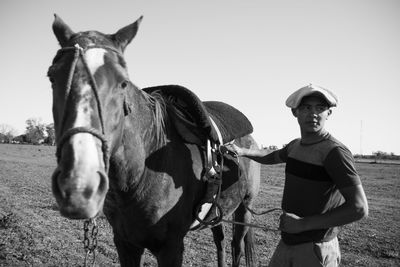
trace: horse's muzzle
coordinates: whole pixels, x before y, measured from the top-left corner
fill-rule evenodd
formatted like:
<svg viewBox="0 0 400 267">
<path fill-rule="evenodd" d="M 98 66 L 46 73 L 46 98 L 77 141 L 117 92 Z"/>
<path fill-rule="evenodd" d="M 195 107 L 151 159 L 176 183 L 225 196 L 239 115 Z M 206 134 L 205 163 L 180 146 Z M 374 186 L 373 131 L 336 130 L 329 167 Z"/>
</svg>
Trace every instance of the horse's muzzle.
<svg viewBox="0 0 400 267">
<path fill-rule="evenodd" d="M 63 172 L 59 165 L 52 175 L 52 190 L 57 202 L 61 215 L 71 219 L 86 219 L 95 217 L 102 209 L 107 191 L 108 191 L 108 177 L 103 171 L 99 171 L 84 175 L 73 175 L 71 171 Z"/>
</svg>

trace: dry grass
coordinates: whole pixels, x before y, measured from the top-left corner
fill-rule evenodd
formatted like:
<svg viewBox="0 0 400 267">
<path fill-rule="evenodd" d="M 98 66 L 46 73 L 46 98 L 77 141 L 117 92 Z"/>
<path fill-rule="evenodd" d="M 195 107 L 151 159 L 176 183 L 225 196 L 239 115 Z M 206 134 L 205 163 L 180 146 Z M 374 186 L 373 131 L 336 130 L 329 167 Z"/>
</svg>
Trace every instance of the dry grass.
<svg viewBox="0 0 400 267">
<path fill-rule="evenodd" d="M 84 261 L 82 222 L 65 219 L 59 215 L 51 191 L 50 176 L 55 166 L 54 147 L 22 145 L 0 145 L 0 266 L 82 266 Z M 400 200 L 400 165 L 368 164 L 359 163 L 357 166 L 363 182 L 370 205 L 370 215 L 368 219 L 344 227 L 339 237 L 341 245 L 343 266 L 400 266 Z M 184 266 L 216 266 L 216 256 L 211 234 L 209 230 L 189 232 L 185 241 L 186 245 L 184 259 Z M 279 207 L 283 184 L 284 165 L 267 166 L 262 168 L 262 187 L 256 206 L 256 210 L 264 210 L 271 207 Z M 278 213 L 272 214 L 256 217 L 254 222 L 267 228 L 265 229 L 255 229 L 258 261 L 260 266 L 266 266 L 269 259 L 279 238 L 279 234 L 276 230 Z M 111 230 L 104 218 L 100 218 L 99 243 L 96 262 L 100 266 L 118 266 L 118 259 L 112 240 Z M 146 252 L 145 259 L 145 266 L 155 266 L 155 259 Z"/>
</svg>

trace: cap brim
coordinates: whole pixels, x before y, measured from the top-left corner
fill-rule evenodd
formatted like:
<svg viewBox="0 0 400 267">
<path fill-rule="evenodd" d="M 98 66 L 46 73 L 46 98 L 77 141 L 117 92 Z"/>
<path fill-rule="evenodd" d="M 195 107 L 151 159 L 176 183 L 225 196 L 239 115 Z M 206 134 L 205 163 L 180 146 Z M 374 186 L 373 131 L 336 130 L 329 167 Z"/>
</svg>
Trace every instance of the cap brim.
<svg viewBox="0 0 400 267">
<path fill-rule="evenodd" d="M 303 87 L 299 89 L 290 95 L 286 101 L 286 106 L 287 106 L 293 109 L 298 107 L 304 97 L 312 95 L 317 95 L 323 98 L 327 103 L 330 107 L 332 107 L 337 106 L 338 100 L 336 96 L 330 91 L 324 88 L 318 86 L 312 85 L 308 85 L 310 86 Z"/>
</svg>

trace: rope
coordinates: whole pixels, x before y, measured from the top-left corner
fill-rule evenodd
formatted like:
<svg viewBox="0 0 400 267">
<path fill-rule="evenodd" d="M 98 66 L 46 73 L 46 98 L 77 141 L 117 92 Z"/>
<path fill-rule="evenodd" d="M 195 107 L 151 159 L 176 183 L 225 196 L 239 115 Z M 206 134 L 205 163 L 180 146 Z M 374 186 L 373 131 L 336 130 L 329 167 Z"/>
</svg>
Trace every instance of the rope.
<svg viewBox="0 0 400 267">
<path fill-rule="evenodd" d="M 73 49 L 74 51 L 74 57 L 71 66 L 70 71 L 68 75 L 68 79 L 67 81 L 65 94 L 66 96 L 66 104 L 68 103 L 70 96 L 70 92 L 72 84 L 73 77 L 78 60 L 79 60 L 80 52 L 78 48 L 64 48 L 59 51 L 69 51 Z M 66 106 L 65 104 L 64 108 L 61 126 L 62 126 L 61 130 L 63 130 L 63 126 L 65 125 L 66 119 L 67 117 Z"/>
<path fill-rule="evenodd" d="M 77 127 L 69 129 L 65 132 L 60 140 L 56 150 L 56 153 L 57 159 L 61 159 L 61 150 L 65 142 L 71 138 L 71 136 L 72 136 L 78 133 L 87 133 L 91 134 L 97 138 L 102 142 L 102 146 L 103 160 L 105 165 L 105 169 L 106 173 L 108 173 L 109 165 L 109 150 L 108 141 L 106 140 L 104 135 L 102 134 L 97 130 L 93 128 L 83 127 Z"/>
<path fill-rule="evenodd" d="M 278 232 L 280 231 L 279 229 L 275 229 L 262 226 L 256 224 L 246 223 L 239 222 L 230 220 L 223 219 L 220 221 L 227 223 L 238 225 L 247 226 L 249 227 L 261 229 L 269 231 L 274 231 Z"/>
<path fill-rule="evenodd" d="M 95 80 L 92 73 L 91 72 L 86 60 L 81 51 L 81 56 L 83 64 L 89 75 L 90 81 L 92 86 L 92 90 L 94 94 L 96 100 L 98 111 L 99 118 L 103 136 L 105 133 L 105 129 L 103 115 L 100 99 L 98 93 L 98 88 Z"/>
</svg>

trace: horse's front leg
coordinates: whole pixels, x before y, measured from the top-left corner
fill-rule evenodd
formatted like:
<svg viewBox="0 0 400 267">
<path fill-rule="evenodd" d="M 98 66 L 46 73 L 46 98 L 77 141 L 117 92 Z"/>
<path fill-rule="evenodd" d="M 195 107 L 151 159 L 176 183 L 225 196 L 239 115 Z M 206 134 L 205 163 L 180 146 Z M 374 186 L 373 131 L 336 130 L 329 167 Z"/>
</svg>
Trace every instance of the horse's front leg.
<svg viewBox="0 0 400 267">
<path fill-rule="evenodd" d="M 226 258 L 225 245 L 224 226 L 223 224 L 220 224 L 216 226 L 212 228 L 211 228 L 213 235 L 215 246 L 216 244 L 217 251 L 218 267 L 226 267 Z"/>
<path fill-rule="evenodd" d="M 183 238 L 177 238 L 171 239 L 164 243 L 161 249 L 158 251 L 154 253 L 158 263 L 158 267 L 181 267 L 182 265 L 183 258 L 184 244 Z"/>
<path fill-rule="evenodd" d="M 130 244 L 126 242 L 121 240 L 114 234 L 114 241 L 118 254 L 121 267 L 142 267 L 143 262 L 142 261 L 142 256 L 144 252 L 144 248 L 137 247 Z"/>
</svg>

